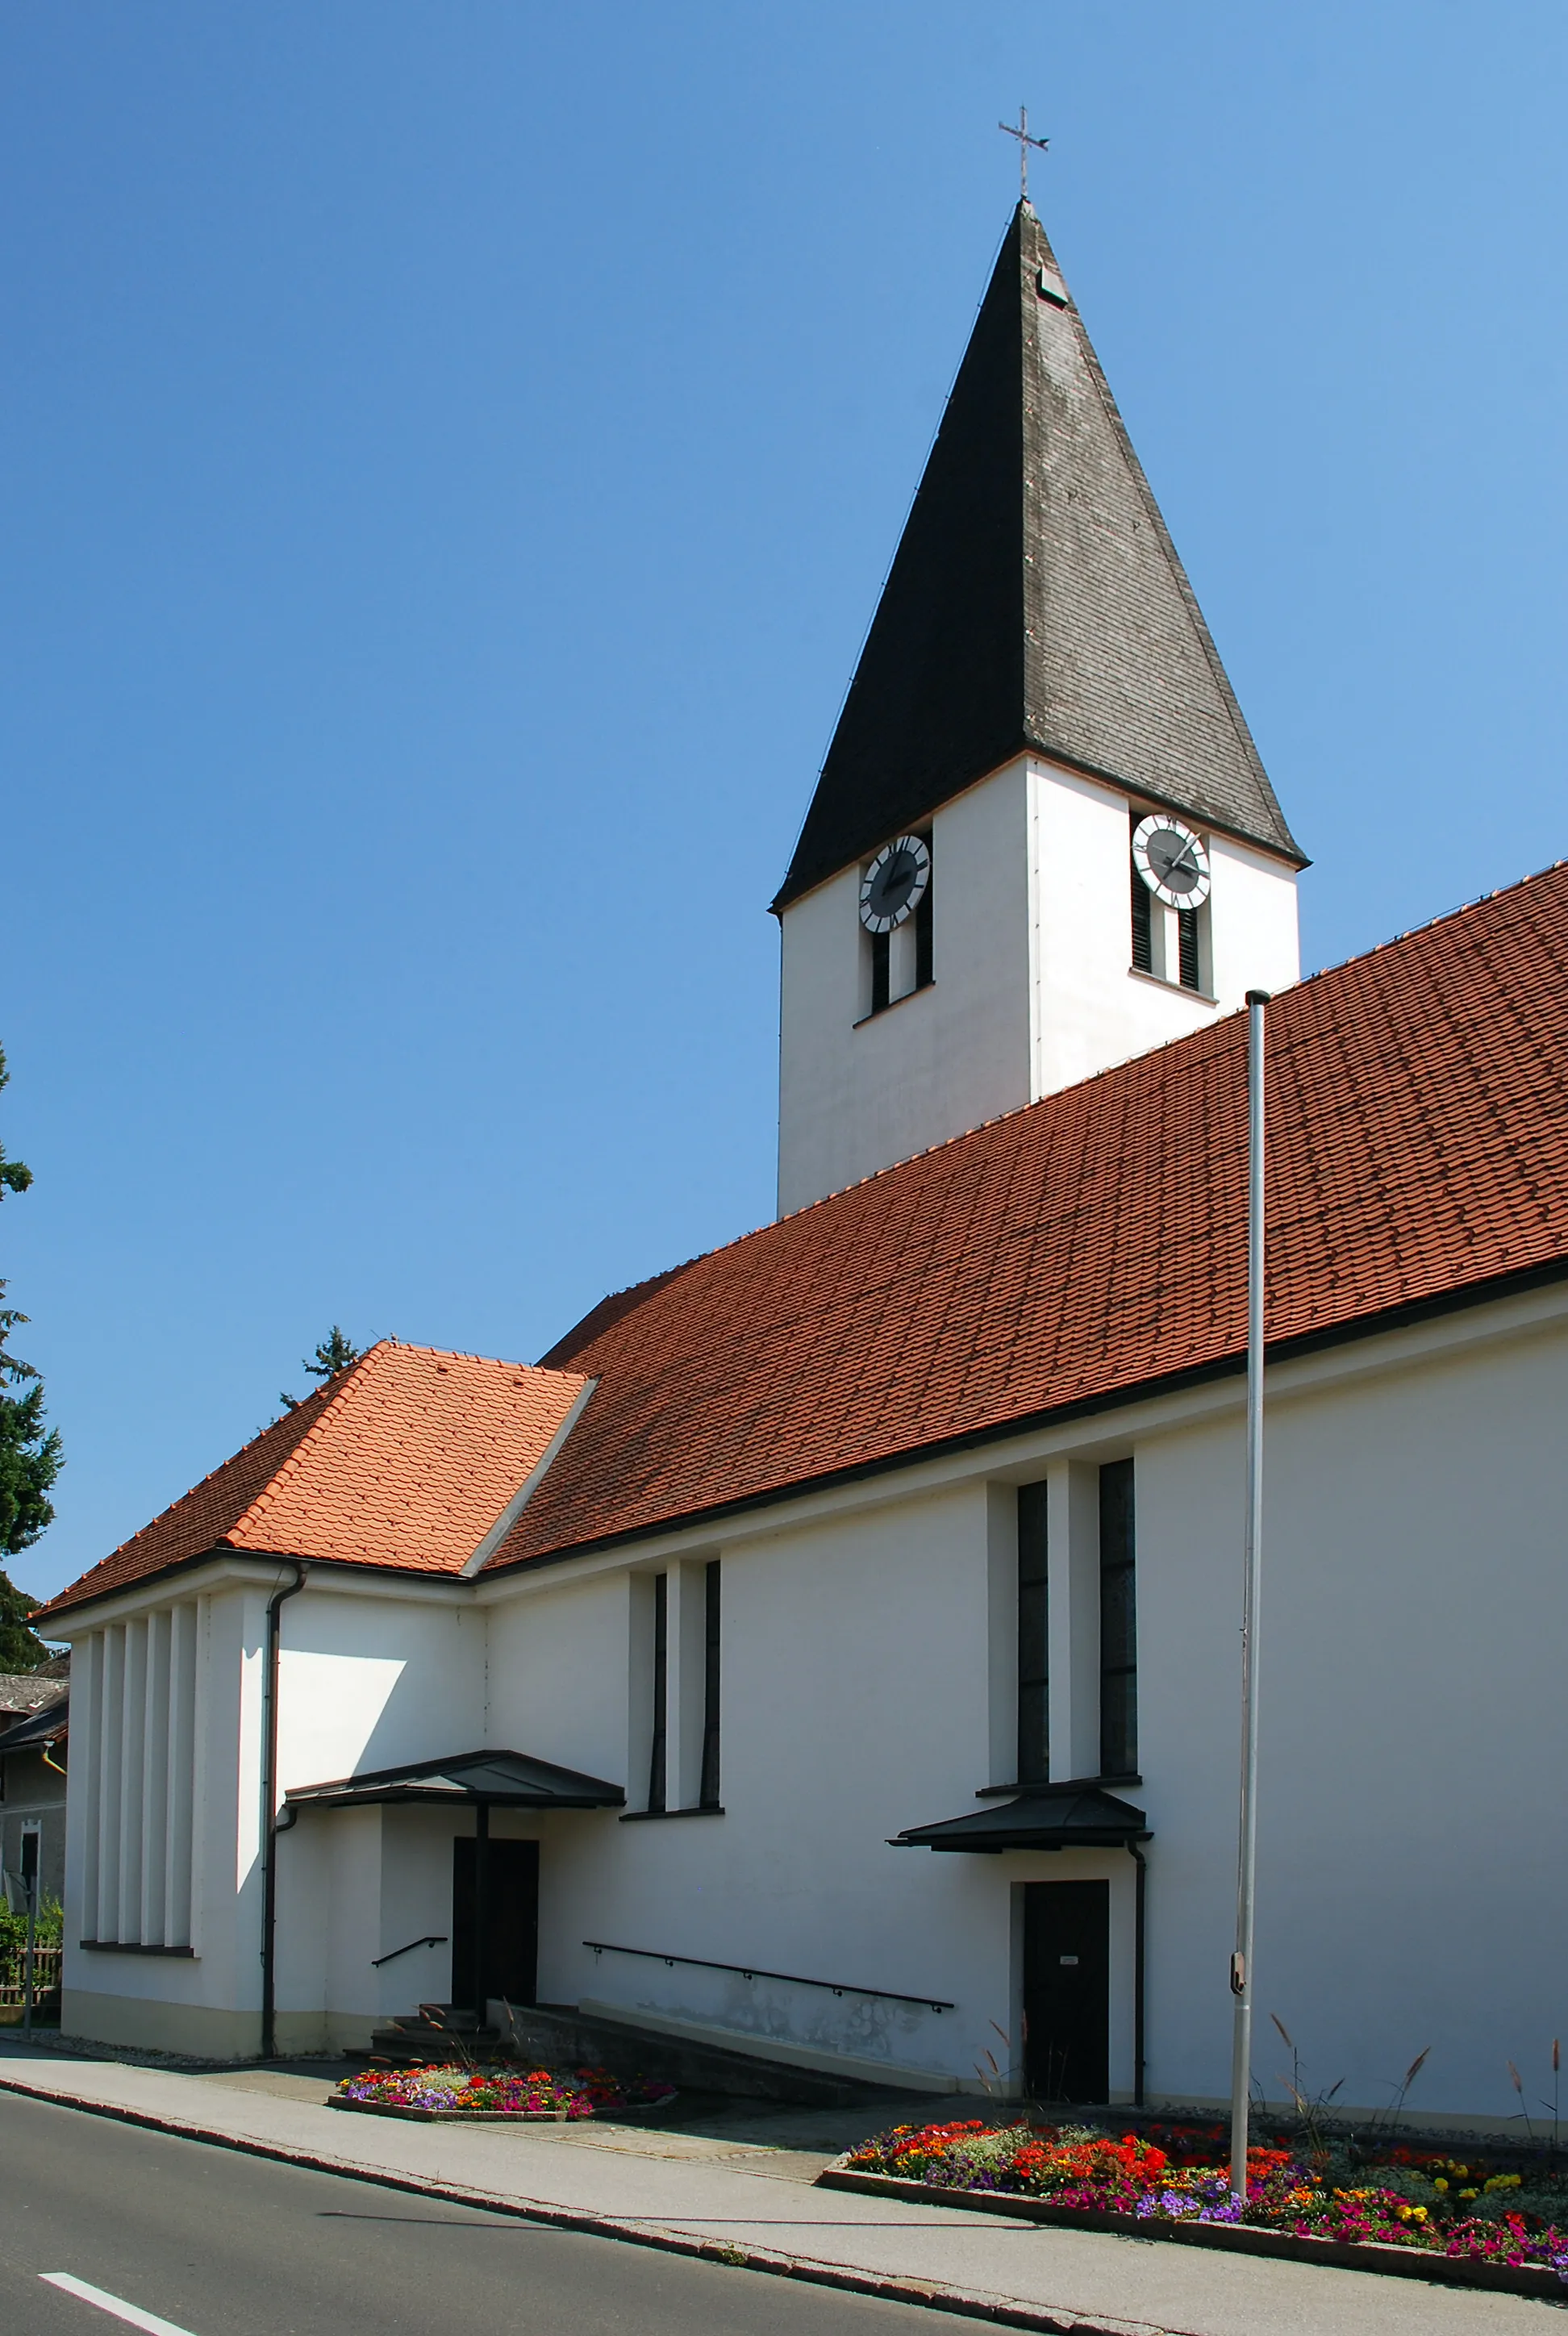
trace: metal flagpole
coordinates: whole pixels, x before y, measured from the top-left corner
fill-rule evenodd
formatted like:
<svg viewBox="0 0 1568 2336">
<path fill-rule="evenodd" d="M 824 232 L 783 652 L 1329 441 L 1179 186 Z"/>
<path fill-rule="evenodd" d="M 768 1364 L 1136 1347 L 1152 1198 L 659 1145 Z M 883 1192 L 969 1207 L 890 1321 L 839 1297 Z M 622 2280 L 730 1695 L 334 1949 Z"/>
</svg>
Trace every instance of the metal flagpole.
<svg viewBox="0 0 1568 2336">
<path fill-rule="evenodd" d="M 1261 1589 L 1264 1328 L 1264 1076 L 1266 991 L 1248 991 L 1248 1309 L 1244 1578 L 1242 1640 L 1242 1738 L 1236 1944 L 1230 1969 L 1234 2007 L 1232 2069 L 1231 2186 L 1233 2196 L 1245 2206 L 1249 2131 L 1258 1755 L 1258 1633 Z"/>
</svg>

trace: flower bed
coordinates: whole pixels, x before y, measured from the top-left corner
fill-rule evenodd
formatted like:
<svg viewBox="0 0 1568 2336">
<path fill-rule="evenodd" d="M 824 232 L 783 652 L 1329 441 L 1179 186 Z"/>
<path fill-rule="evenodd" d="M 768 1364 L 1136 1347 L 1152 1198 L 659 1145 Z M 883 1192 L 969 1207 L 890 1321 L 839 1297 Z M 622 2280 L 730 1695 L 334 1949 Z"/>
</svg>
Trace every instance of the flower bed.
<svg viewBox="0 0 1568 2336">
<path fill-rule="evenodd" d="M 523 2070 L 516 2067 L 435 2064 L 412 2068 L 373 2070 L 343 2080 L 332 2097 L 331 2106 L 414 2118 L 488 2121 L 573 2121 L 602 2115 L 637 2115 L 664 2108 L 677 2097 L 674 2087 L 656 2080 L 617 2078 L 601 2068 Z"/>
<path fill-rule="evenodd" d="M 962 2202 L 1066 2222 L 1078 2219 L 1160 2235 L 1258 2244 L 1260 2250 L 1288 2252 L 1343 2261 L 1345 2249 L 1368 2248 L 1367 2266 L 1542 2290 L 1568 2281 L 1568 2178 L 1553 2164 L 1510 2171 L 1483 2159 L 1407 2147 L 1311 2149 L 1303 2142 L 1250 2150 L 1245 2211 L 1232 2195 L 1222 2128 L 1175 2127 L 1117 2135 L 1088 2127 L 993 2126 L 973 2120 L 891 2129 L 847 2154 L 823 2179 L 872 2177 Z"/>
</svg>

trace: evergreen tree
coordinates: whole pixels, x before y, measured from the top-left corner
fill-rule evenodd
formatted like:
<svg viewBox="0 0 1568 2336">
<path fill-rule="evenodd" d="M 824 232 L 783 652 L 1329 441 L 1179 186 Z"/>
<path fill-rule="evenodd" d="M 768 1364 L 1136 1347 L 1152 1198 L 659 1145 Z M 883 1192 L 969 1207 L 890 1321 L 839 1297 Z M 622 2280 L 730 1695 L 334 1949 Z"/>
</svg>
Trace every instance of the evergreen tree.
<svg viewBox="0 0 1568 2336">
<path fill-rule="evenodd" d="M 44 1429 L 44 1386 L 36 1368 L 6 1350 L 10 1332 L 28 1317 L 0 1302 L 0 1558 L 12 1558 L 36 1542 L 55 1514 L 48 1494 L 59 1474 L 63 1457 L 59 1431 Z M 0 1571 L 0 1669 L 10 1671 L 32 1669 L 52 1651 L 26 1627 L 26 1618 L 38 1602 L 21 1591 Z M 23 1163 L 8 1160 L 0 1146 L 0 1194 L 25 1192 L 33 1182 L 32 1173 Z M 0 1089 L 9 1083 L 4 1050 L 0 1047 Z M 0 1280 L 0 1301 L 6 1285 Z"/>
<path fill-rule="evenodd" d="M 348 1368 L 360 1358 L 362 1351 L 347 1338 L 339 1326 L 334 1324 L 327 1338 L 317 1343 L 313 1352 L 313 1358 L 303 1358 L 301 1368 L 308 1374 L 325 1382 Z M 301 1400 L 281 1391 L 278 1398 L 288 1411 L 297 1408 Z"/>
</svg>

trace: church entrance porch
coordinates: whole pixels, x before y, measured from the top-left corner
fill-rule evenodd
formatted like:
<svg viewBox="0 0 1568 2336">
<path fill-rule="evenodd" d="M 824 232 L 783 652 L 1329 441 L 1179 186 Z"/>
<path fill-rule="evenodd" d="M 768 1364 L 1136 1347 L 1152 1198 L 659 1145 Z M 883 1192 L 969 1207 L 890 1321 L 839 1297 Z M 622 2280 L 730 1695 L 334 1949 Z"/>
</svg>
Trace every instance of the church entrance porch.
<svg viewBox="0 0 1568 2336">
<path fill-rule="evenodd" d="M 285 1801 L 290 1817 L 330 1815 L 336 1846 L 297 1835 L 299 1887 L 292 1890 L 286 1852 L 279 1943 L 295 2003 L 314 1994 L 326 2033 L 335 2041 L 349 2040 L 357 2028 L 382 2049 L 419 2045 L 425 2057 L 439 2048 L 443 2029 L 490 2042 L 488 2011 L 500 2000 L 524 2006 L 537 2000 L 541 1846 L 532 1820 L 616 1809 L 625 1805 L 620 1786 L 512 1750 L 479 1750 L 291 1788 Z"/>
</svg>

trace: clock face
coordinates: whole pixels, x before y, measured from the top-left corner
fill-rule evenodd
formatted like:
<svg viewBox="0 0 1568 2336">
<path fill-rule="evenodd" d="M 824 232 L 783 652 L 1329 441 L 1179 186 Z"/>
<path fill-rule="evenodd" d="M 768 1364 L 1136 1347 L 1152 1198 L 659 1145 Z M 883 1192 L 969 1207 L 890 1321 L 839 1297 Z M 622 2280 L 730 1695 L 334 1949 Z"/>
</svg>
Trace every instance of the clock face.
<svg viewBox="0 0 1568 2336">
<path fill-rule="evenodd" d="M 1178 909 L 1197 909 L 1209 895 L 1212 880 L 1210 863 L 1203 843 L 1196 833 L 1171 815 L 1159 813 L 1143 819 L 1134 832 L 1132 846 L 1135 863 L 1144 882 L 1164 904 Z"/>
<path fill-rule="evenodd" d="M 918 836 L 902 835 L 883 847 L 872 859 L 862 878 L 859 900 L 860 920 L 872 934 L 886 934 L 907 920 L 919 905 L 930 884 L 931 864 L 929 848 Z"/>
</svg>

